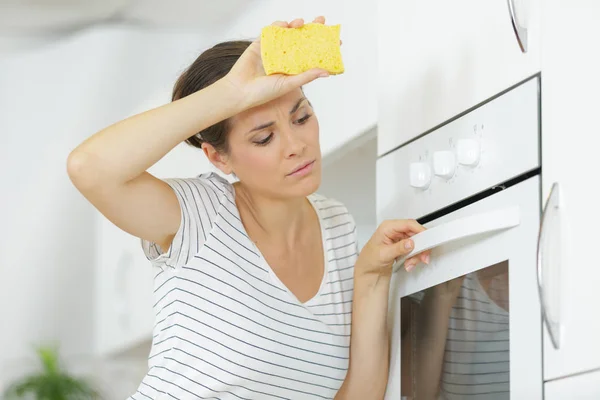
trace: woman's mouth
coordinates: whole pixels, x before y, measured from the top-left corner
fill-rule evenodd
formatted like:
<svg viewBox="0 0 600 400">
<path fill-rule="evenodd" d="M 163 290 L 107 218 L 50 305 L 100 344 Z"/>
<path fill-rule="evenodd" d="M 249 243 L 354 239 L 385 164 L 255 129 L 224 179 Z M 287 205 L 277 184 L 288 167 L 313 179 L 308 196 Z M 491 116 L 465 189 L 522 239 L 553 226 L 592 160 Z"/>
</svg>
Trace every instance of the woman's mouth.
<svg viewBox="0 0 600 400">
<path fill-rule="evenodd" d="M 312 171 L 315 161 L 316 160 L 311 160 L 313 161 L 306 162 L 302 164 L 295 169 L 290 173 L 286 176 L 304 176 L 308 174 Z"/>
</svg>

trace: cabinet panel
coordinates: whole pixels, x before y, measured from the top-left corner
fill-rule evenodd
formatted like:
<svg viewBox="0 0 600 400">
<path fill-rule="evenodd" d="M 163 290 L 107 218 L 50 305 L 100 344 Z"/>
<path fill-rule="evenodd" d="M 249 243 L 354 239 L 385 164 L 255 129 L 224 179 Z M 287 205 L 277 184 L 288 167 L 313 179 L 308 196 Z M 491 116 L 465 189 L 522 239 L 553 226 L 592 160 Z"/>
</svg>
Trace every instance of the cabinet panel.
<svg viewBox="0 0 600 400">
<path fill-rule="evenodd" d="M 514 34 L 506 1 L 483 2 L 476 0 L 445 1 L 441 0 L 399 1 L 380 0 L 378 16 L 379 120 L 378 154 L 383 154 L 511 86 L 538 72 L 540 68 L 539 41 L 539 0 L 521 1 L 515 3 L 526 5 L 529 11 L 520 15 L 528 26 L 528 53 L 522 53 Z"/>
<path fill-rule="evenodd" d="M 553 183 L 558 181 L 560 226 L 547 234 L 559 236 L 555 238 L 558 252 L 545 265 L 545 281 L 548 312 L 559 324 L 559 349 L 554 348 L 545 329 L 546 336 L 544 349 L 545 379 L 553 379 L 595 369 L 600 367 L 600 321 L 597 317 L 598 291 L 600 272 L 594 251 L 598 244 L 597 228 L 600 224 L 600 215 L 593 182 L 593 164 L 600 141 L 597 133 L 598 95 L 600 91 L 600 60 L 597 49 L 600 38 L 600 3 L 593 0 L 579 0 L 566 3 L 558 0 L 544 1 L 543 15 L 542 96 L 542 131 L 543 193 L 547 197 Z"/>
</svg>

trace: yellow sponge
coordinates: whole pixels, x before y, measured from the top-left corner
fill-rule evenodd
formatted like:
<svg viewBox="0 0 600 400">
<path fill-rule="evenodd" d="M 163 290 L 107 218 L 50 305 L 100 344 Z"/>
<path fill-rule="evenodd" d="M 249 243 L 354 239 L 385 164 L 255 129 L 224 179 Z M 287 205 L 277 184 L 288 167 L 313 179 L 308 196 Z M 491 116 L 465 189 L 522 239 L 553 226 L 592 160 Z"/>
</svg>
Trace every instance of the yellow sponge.
<svg viewBox="0 0 600 400">
<path fill-rule="evenodd" d="M 325 25 L 317 23 L 308 23 L 299 28 L 285 28 L 277 26 L 268 26 L 263 28 L 261 35 L 261 54 L 264 69 L 267 75 L 278 73 L 293 75 L 301 73 L 312 68 L 319 68 L 327 70 L 331 74 L 340 74 L 344 72 L 344 67 L 341 55 L 340 44 L 340 25 Z"/>
</svg>

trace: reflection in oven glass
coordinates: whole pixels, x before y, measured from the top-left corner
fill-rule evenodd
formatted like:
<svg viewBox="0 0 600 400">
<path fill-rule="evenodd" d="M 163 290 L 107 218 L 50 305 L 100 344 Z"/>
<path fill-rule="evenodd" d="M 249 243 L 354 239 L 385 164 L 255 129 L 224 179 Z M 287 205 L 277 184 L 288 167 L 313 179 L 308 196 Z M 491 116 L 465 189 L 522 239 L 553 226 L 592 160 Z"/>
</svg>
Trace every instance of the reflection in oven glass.
<svg viewBox="0 0 600 400">
<path fill-rule="evenodd" d="M 509 377 L 510 365 L 509 342 L 509 295 L 508 262 L 502 262 L 403 298 L 402 303 L 401 353 L 402 357 L 401 376 L 402 396 L 410 400 L 465 399 L 477 400 L 482 399 L 490 400 L 509 399 Z"/>
</svg>

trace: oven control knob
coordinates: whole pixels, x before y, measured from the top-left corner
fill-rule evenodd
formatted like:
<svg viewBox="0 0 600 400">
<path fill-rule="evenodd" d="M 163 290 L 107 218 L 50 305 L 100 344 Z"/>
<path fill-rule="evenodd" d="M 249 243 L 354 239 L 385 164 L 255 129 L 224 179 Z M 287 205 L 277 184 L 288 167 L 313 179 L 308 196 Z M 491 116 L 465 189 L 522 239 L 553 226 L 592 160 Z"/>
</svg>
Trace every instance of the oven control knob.
<svg viewBox="0 0 600 400">
<path fill-rule="evenodd" d="M 480 160 L 480 145 L 478 141 L 474 139 L 459 139 L 456 146 L 458 162 L 463 165 L 473 167 L 477 166 Z"/>
<path fill-rule="evenodd" d="M 410 164 L 409 168 L 410 176 L 410 185 L 416 188 L 423 189 L 427 189 L 430 184 L 432 175 L 431 168 L 428 163 L 420 162 L 415 162 Z"/>
<path fill-rule="evenodd" d="M 453 177 L 455 172 L 456 166 L 456 158 L 455 154 L 451 151 L 444 150 L 446 151 L 440 151 L 434 152 L 433 157 L 433 168 L 435 175 L 445 179 L 449 179 Z"/>
</svg>

